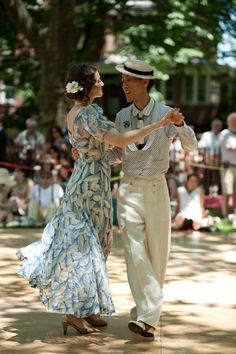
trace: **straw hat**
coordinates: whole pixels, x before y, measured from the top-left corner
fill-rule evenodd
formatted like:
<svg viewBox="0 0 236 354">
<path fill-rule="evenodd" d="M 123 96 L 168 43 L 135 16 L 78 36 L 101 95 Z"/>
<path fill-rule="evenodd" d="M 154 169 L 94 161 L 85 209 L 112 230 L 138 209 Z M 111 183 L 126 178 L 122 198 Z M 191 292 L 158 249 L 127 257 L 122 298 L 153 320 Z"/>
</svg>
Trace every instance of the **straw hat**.
<svg viewBox="0 0 236 354">
<path fill-rule="evenodd" d="M 16 183 L 11 177 L 9 171 L 5 168 L 0 168 L 0 184 L 3 184 L 8 186 L 9 187 L 13 187 Z"/>
<path fill-rule="evenodd" d="M 153 69 L 147 62 L 139 60 L 128 60 L 123 64 L 116 65 L 116 70 L 117 70 L 123 74 L 129 75 L 134 77 L 146 79 L 154 79 L 154 76 Z"/>
</svg>

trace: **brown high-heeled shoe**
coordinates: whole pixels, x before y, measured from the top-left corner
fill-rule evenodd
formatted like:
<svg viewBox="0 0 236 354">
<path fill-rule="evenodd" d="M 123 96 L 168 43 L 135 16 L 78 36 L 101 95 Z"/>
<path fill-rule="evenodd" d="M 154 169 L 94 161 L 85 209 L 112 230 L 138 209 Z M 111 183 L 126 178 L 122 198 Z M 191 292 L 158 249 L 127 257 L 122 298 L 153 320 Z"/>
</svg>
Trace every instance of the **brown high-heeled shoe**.
<svg viewBox="0 0 236 354">
<path fill-rule="evenodd" d="M 87 317 L 85 317 L 85 320 L 90 324 L 95 327 L 103 327 L 107 326 L 108 322 L 103 319 L 100 318 L 99 315 L 91 314 L 93 315 L 91 315 Z"/>
<path fill-rule="evenodd" d="M 76 316 L 72 315 L 66 315 L 66 321 L 64 321 L 62 322 L 64 334 L 65 336 L 67 333 L 68 326 L 70 326 L 77 330 L 80 334 L 87 334 L 99 331 L 97 329 L 87 324 L 86 321 L 81 318 L 77 318 Z"/>
</svg>

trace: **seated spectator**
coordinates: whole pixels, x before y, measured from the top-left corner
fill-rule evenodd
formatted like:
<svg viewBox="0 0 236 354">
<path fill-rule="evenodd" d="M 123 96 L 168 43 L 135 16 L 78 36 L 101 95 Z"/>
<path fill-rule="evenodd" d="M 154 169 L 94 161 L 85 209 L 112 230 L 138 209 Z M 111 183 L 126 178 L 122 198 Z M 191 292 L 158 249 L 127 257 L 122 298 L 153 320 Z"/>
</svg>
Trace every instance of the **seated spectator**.
<svg viewBox="0 0 236 354">
<path fill-rule="evenodd" d="M 9 205 L 15 215 L 19 215 L 21 216 L 26 214 L 27 203 L 28 203 L 31 191 L 33 187 L 34 183 L 31 179 L 26 177 L 25 172 L 24 170 L 19 170 L 16 169 L 14 173 L 14 179 L 16 183 L 14 187 L 12 189 L 9 200 Z"/>
<path fill-rule="evenodd" d="M 62 198 L 64 194 L 63 188 L 58 184 L 53 184 L 53 176 L 51 171 L 41 171 L 40 176 L 40 183 L 35 185 L 32 190 L 30 197 L 30 201 L 28 205 L 28 210 L 27 214 L 29 226 L 34 226 L 38 223 L 46 224 L 55 212 L 56 209 L 59 205 Z"/>
<path fill-rule="evenodd" d="M 199 184 L 198 176 L 191 174 L 187 176 L 185 186 L 178 187 L 177 192 L 177 202 L 176 215 L 172 224 L 172 228 L 176 230 L 182 230 L 191 228 L 195 230 L 200 229 L 203 225 L 207 226 L 204 219 L 207 217 L 207 212 L 204 207 L 204 192 L 202 188 Z"/>
<path fill-rule="evenodd" d="M 0 226 L 5 226 L 5 225 L 9 226 L 9 225 L 13 220 L 13 215 L 11 210 L 9 206 L 9 195 L 12 188 L 15 184 L 15 182 L 11 177 L 8 170 L 4 168 L 0 168 Z"/>
</svg>

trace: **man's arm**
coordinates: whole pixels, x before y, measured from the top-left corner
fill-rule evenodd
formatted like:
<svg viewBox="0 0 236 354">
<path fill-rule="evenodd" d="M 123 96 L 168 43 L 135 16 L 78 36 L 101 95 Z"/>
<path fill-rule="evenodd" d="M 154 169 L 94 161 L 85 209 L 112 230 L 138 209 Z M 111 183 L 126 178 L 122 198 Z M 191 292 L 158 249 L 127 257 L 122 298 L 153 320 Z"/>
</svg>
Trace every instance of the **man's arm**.
<svg viewBox="0 0 236 354">
<path fill-rule="evenodd" d="M 167 136 L 171 138 L 177 137 L 180 140 L 182 148 L 186 151 L 190 151 L 197 150 L 198 148 L 198 143 L 194 132 L 185 122 L 182 126 L 178 126 L 171 124 L 166 128 L 167 130 Z"/>
</svg>

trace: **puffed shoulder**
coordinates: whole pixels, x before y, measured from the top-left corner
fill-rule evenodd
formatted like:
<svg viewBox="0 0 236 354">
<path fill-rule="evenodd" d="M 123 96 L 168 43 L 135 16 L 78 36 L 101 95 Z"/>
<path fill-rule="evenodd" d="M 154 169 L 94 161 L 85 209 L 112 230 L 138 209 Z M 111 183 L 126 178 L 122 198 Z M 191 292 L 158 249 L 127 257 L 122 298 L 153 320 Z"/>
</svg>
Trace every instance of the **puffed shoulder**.
<svg viewBox="0 0 236 354">
<path fill-rule="evenodd" d="M 105 139 L 103 139 L 105 133 L 110 129 L 115 127 L 114 123 L 110 121 L 103 115 L 103 111 L 101 107 L 96 104 L 93 104 L 82 108 L 77 117 L 76 118 L 75 123 L 80 126 L 84 129 L 91 135 L 97 139 L 101 142 Z"/>
</svg>

